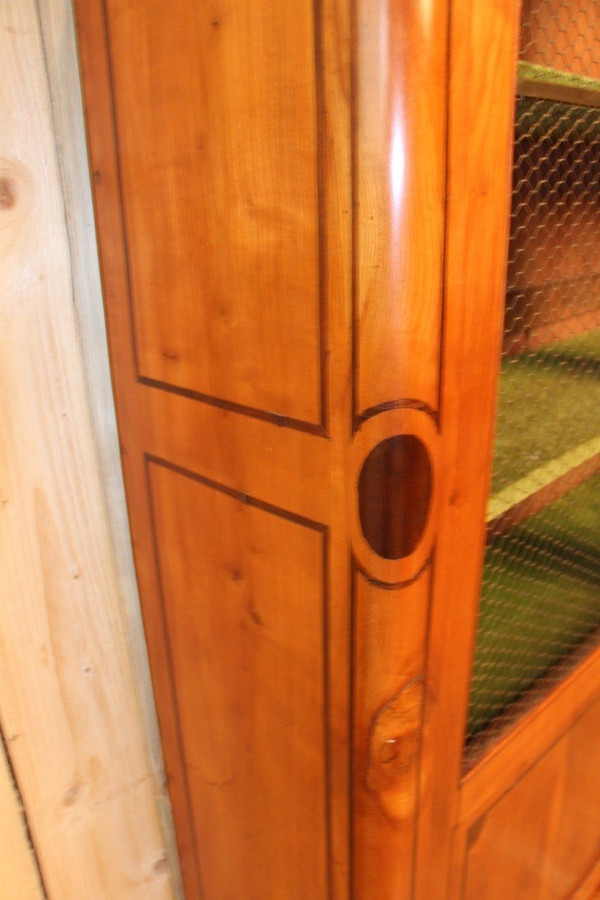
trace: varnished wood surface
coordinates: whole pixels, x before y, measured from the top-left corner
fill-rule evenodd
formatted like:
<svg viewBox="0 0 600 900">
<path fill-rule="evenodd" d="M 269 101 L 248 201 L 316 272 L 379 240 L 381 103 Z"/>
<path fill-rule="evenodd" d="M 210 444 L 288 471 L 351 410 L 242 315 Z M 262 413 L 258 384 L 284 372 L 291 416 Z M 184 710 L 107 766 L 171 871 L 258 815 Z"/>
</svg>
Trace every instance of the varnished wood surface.
<svg viewBox="0 0 600 900">
<path fill-rule="evenodd" d="M 278 182 L 263 200 L 271 203 L 273 215 L 249 229 L 248 253 L 257 253 L 266 265 L 262 276 L 249 279 L 246 293 L 233 291 L 240 270 L 233 272 L 225 301 L 252 325 L 227 348 L 217 339 L 206 350 L 215 384 L 256 393 L 234 401 L 164 389 L 139 372 L 129 304 L 127 228 L 119 172 L 123 116 L 114 116 L 111 91 L 116 32 L 106 38 L 102 3 L 78 3 L 79 34 L 110 345 L 138 575 L 178 841 L 187 897 L 221 898 L 220 876 L 236 885 L 237 896 L 249 889 L 264 897 L 275 891 L 304 890 L 305 894 L 341 898 L 348 894 L 349 571 L 346 519 L 346 439 L 350 436 L 350 108 L 349 14 L 345 3 L 273 3 L 257 18 L 248 44 L 233 4 L 212 5 L 210 22 L 220 21 L 209 33 L 196 22 L 185 37 L 188 53 L 205 53 L 207 39 L 213 43 L 212 60 L 221 59 L 221 80 L 211 108 L 246 102 L 248 86 L 238 84 L 237 58 L 252 69 L 252 105 L 258 126 L 260 101 L 279 98 L 276 119 L 252 139 L 275 143 L 264 152 L 270 168 L 237 139 L 224 120 L 207 140 L 211 149 L 189 148 L 195 202 L 211 205 L 211 180 L 195 178 L 194 166 L 199 153 L 209 154 L 216 179 L 230 164 L 224 218 L 241 209 L 247 222 L 244 184 L 234 178 L 236 166 L 256 168 L 256 188 Z M 221 678 L 208 681 L 202 703 L 193 688 L 200 674 L 198 648 L 206 651 L 212 632 L 240 647 L 254 630 L 264 634 L 264 661 L 258 651 L 229 670 L 227 646 L 222 648 Z M 263 629 L 249 617 L 250 631 L 235 623 L 218 598 L 235 597 L 242 586 L 223 567 L 209 573 L 199 535 L 208 533 L 214 559 L 227 559 L 230 570 L 262 573 L 243 584 L 256 607 L 270 609 Z M 183 516 L 161 492 L 157 512 L 150 507 L 145 459 L 151 455 L 190 474 L 169 476 L 168 486 L 182 481 L 199 501 Z M 187 761 L 191 744 L 204 747 L 203 765 L 241 754 L 237 795 L 206 786 Z M 225 716 L 218 730 L 220 745 L 212 744 L 205 711 L 227 693 L 233 710 L 256 702 L 257 718 Z M 184 309 L 173 309 L 171 293 L 154 295 L 157 328 L 175 317 L 185 339 L 195 332 Z M 303 83 L 272 85 L 269 61 L 278 61 L 291 79 L 309 47 L 312 67 Z M 217 809 L 219 852 L 208 854 L 196 837 L 207 826 L 204 807 Z M 188 630 L 182 591 L 200 571 L 211 598 L 194 593 Z M 312 235 L 327 233 L 326 257 L 319 257 L 317 294 L 313 292 Z M 198 265 L 222 267 L 236 249 L 223 230 L 223 255 L 205 253 Z M 329 393 L 314 390 L 320 383 L 319 328 L 328 353 L 322 357 Z M 154 52 L 164 61 L 164 39 L 146 22 Z M 198 74 L 192 65 L 180 91 L 197 90 Z M 172 18 L 196 15 L 184 1 L 168 11 Z M 196 290 L 193 258 L 181 276 Z M 321 429 L 321 402 L 334 440 L 327 440 Z M 197 360 L 201 349 L 188 344 L 190 358 L 197 367 L 208 360 Z M 108 9 L 109 27 L 118 30 L 120 13 Z M 158 93 L 165 121 L 169 120 L 169 98 Z M 267 570 L 275 563 L 286 570 L 271 582 Z M 201 488 L 197 477 L 220 485 L 219 492 Z M 297 414 L 316 424 L 305 428 L 287 417 Z M 289 808 L 288 788 L 299 798 L 297 812 Z M 178 206 L 161 194 L 168 218 Z M 288 691 L 286 710 L 271 691 Z M 268 375 L 262 382 L 251 366 L 258 361 Z M 128 30 L 135 15 L 135 3 L 124 12 Z M 252 685 L 255 677 L 265 688 L 259 702 Z M 178 548 L 194 546 L 194 559 L 181 556 Z M 229 867 L 223 862 L 231 844 L 236 855 Z M 284 736 L 287 721 L 299 751 Z M 168 175 L 171 163 L 164 159 L 157 173 Z M 298 315 L 318 331 L 298 327 Z M 182 79 L 178 63 L 168 77 Z M 293 177 L 294 198 L 284 198 Z M 180 140 L 166 127 L 164 140 Z M 214 523 L 208 510 L 220 502 Z M 211 316 L 214 309 L 197 309 L 195 314 Z M 281 179 L 278 166 L 291 165 Z M 261 409 L 244 408 L 246 398 Z M 180 223 L 175 237 L 185 243 Z M 304 229 L 303 244 L 293 226 Z M 209 302 L 205 294 L 196 300 L 202 306 Z M 316 528 L 297 524 L 309 518 Z M 140 73 L 139 78 L 154 78 L 156 73 Z M 240 889 L 241 877 L 253 887 Z"/>
<path fill-rule="evenodd" d="M 590 765 L 590 759 L 597 758 L 600 746 L 597 722 L 600 711 L 600 701 L 596 700 L 563 737 L 548 749 L 505 794 L 469 828 L 463 885 L 460 896 L 466 900 L 518 897 L 524 900 L 556 900 L 572 895 L 598 860 L 598 835 L 600 831 L 600 770 L 597 765 Z"/>
<path fill-rule="evenodd" d="M 441 501 L 436 549 L 425 690 L 427 738 L 423 746 L 415 897 L 421 900 L 447 896 L 451 854 L 450 838 L 456 814 L 485 528 L 484 523 L 490 468 L 507 256 L 511 146 L 517 40 L 518 4 L 512 0 L 472 0 L 452 5 L 450 41 L 450 79 L 448 146 L 448 203 L 446 234 L 441 426 Z"/>
<path fill-rule="evenodd" d="M 390 591 L 390 572 L 352 575 L 351 542 L 356 543 L 358 461 L 390 433 L 389 408 L 419 421 L 407 429 L 423 438 L 437 486 L 437 427 L 446 70 L 446 4 L 406 6 L 386 0 L 269 3 L 250 17 L 251 4 L 214 3 L 209 12 L 182 0 L 168 9 L 109 3 L 77 3 L 91 157 L 113 369 L 138 574 L 187 895 L 219 898 L 220 878 L 240 889 L 242 877 L 250 878 L 257 896 L 298 889 L 330 898 L 410 895 L 418 762 L 416 750 L 386 791 L 364 752 L 372 737 L 391 725 L 381 709 L 401 710 L 391 738 L 407 733 L 416 749 L 420 744 L 425 627 L 430 580 L 427 564 L 435 534 L 434 502 L 426 513 L 425 535 Z M 248 747 L 243 771 L 255 786 L 226 785 L 217 797 L 189 764 L 190 745 L 203 766 L 232 759 L 233 747 Z M 266 646 L 264 661 L 252 650 L 249 674 L 233 663 L 211 681 L 198 660 L 213 635 L 236 647 Z M 230 573 L 259 567 L 247 594 L 271 624 L 238 633 L 228 610 L 241 589 Z M 205 716 L 225 691 L 224 710 L 253 705 L 253 678 L 265 686 L 259 721 L 225 714 L 217 732 L 227 750 L 218 755 Z M 280 735 L 278 682 L 293 686 L 283 718 L 294 722 L 295 745 L 268 741 L 268 730 Z M 160 486 L 150 505 L 144 459 L 161 459 Z M 215 854 L 203 851 L 205 810 L 216 810 Z M 221 847 L 234 841 L 237 856 L 228 870 Z M 253 819 L 266 802 L 265 832 L 257 834 Z M 208 573 L 206 553 L 228 564 Z M 208 686 L 202 703 L 195 693 L 196 675 Z M 374 638 L 387 628 L 386 658 Z M 353 339 L 351 328 L 359 319 L 368 329 Z M 183 469 L 194 488 L 179 489 Z M 391 207 L 385 197 L 392 179 L 395 194 Z M 324 571 L 316 586 L 316 556 Z M 273 585 L 267 575 L 284 567 Z M 208 482 L 220 485 L 211 500 Z"/>
<path fill-rule="evenodd" d="M 370 584 L 360 572 L 354 572 L 354 602 L 355 618 L 362 626 L 355 632 L 354 681 L 354 774 L 356 783 L 352 830 L 355 876 L 353 896 L 365 900 L 411 898 L 413 857 L 416 841 L 414 819 L 418 801 L 418 760 L 422 739 L 421 717 L 427 610 L 426 599 L 432 573 L 428 569 L 417 584 L 389 591 Z"/>
<path fill-rule="evenodd" d="M 361 0 L 356 4 L 355 102 L 355 194 L 354 267 L 355 415 L 359 415 L 391 401 L 416 400 L 436 410 L 438 406 L 442 263 L 445 192 L 445 153 L 448 2 L 443 1 L 404 3 L 393 0 Z"/>
<path fill-rule="evenodd" d="M 158 1 L 124 4 L 106 0 L 106 34 L 110 58 L 133 328 L 139 375 L 204 397 L 318 427 L 322 423 L 321 308 L 322 198 L 320 194 L 322 87 L 319 5 L 306 0 L 289 3 L 222 2 L 205 6 L 182 0 L 173 9 Z"/>
<path fill-rule="evenodd" d="M 562 680 L 547 689 L 534 704 L 524 702 L 520 717 L 507 722 L 507 727 L 494 739 L 483 741 L 482 747 L 472 747 L 470 763 L 461 783 L 458 821 L 470 822 L 497 801 L 549 747 L 559 741 L 572 725 L 590 706 L 600 691 L 600 651 L 597 646 L 598 634 L 589 639 L 596 645 L 583 646 L 578 659 L 572 662 Z"/>
<path fill-rule="evenodd" d="M 349 472 L 351 525 L 356 563 L 353 579 L 353 718 L 352 897 L 362 900 L 397 900 L 412 897 L 416 810 L 418 803 L 418 764 L 422 735 L 423 677 L 431 571 L 427 564 L 435 538 L 438 473 L 437 423 L 441 321 L 441 274 L 445 188 L 445 126 L 448 5 L 444 2 L 404 4 L 389 0 L 362 0 L 356 6 L 354 29 L 354 180 L 353 407 L 356 429 Z M 426 525 L 414 551 L 404 558 L 388 560 L 375 554 L 364 538 L 353 495 L 361 466 L 377 443 L 399 433 L 415 434 L 422 441 L 432 465 L 432 487 Z M 377 513 L 385 524 L 385 507 Z M 395 510 L 391 515 L 406 516 L 406 511 Z M 393 522 L 383 526 L 394 531 Z"/>
<path fill-rule="evenodd" d="M 209 9 L 180 0 L 170 6 L 77 0 L 80 40 L 112 362 L 137 568 L 187 895 L 191 898 L 312 896 L 332 900 L 428 900 L 447 897 L 452 829 L 458 815 L 463 736 L 482 552 L 506 260 L 510 150 L 517 12 L 514 0 L 452 4 L 432 2 L 272 0 L 251 17 L 252 4 L 217 1 Z M 402 432 L 422 440 L 431 468 L 432 490 L 421 538 L 408 556 L 389 560 L 365 548 L 357 492 L 362 464 L 380 442 Z"/>
<path fill-rule="evenodd" d="M 328 698 L 326 666 L 328 634 L 326 528 L 209 483 L 150 458 L 148 468 L 166 638 L 171 649 L 175 691 L 195 834 L 203 856 L 202 885 L 206 897 L 287 898 L 327 898 L 330 842 L 327 720 Z"/>
<path fill-rule="evenodd" d="M 573 895 L 572 900 L 597 900 L 600 895 L 600 858 L 588 872 L 583 880 L 579 885 Z"/>
</svg>

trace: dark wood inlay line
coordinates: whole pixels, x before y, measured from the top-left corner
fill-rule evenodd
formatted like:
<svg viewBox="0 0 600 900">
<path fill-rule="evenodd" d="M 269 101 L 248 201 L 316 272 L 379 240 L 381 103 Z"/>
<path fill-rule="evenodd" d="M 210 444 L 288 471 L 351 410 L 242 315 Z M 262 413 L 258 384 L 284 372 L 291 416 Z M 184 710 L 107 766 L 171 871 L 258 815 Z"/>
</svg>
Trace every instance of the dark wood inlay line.
<svg viewBox="0 0 600 900">
<path fill-rule="evenodd" d="M 163 587 L 163 578 L 161 569 L 157 536 L 156 532 L 154 504 L 149 465 L 153 458 L 145 454 L 144 459 L 144 468 L 147 494 L 150 511 L 150 527 L 157 587 L 162 625 L 162 632 L 166 654 L 168 670 L 167 677 L 173 706 L 176 732 L 175 737 L 186 807 L 185 811 L 190 842 L 192 848 L 191 852 L 197 884 L 200 892 L 199 900 L 203 900 L 204 895 L 198 849 L 198 843 L 192 802 L 187 775 L 187 764 L 185 753 L 174 667 L 173 654 L 166 610 Z"/>
<path fill-rule="evenodd" d="M 359 247 L 358 224 L 358 100 L 357 92 L 358 40 L 357 4 L 351 4 L 350 17 L 350 151 L 351 186 L 350 208 L 351 220 L 351 285 L 350 289 L 352 334 L 351 353 L 351 393 L 352 433 L 354 434 L 359 426 L 358 416 L 359 346 L 358 319 L 358 255 Z"/>
<path fill-rule="evenodd" d="M 432 557 L 431 553 L 416 574 L 408 580 L 397 582 L 385 582 L 375 578 L 354 558 L 354 563 L 355 571 L 359 572 L 363 576 L 367 583 L 371 585 L 386 591 L 390 591 L 409 586 L 416 582 L 431 563 Z"/>
<path fill-rule="evenodd" d="M 172 384 L 140 375 L 137 380 L 142 385 L 171 393 L 239 414 L 248 416 L 272 423 L 280 427 L 286 427 L 303 432 L 312 434 L 316 436 L 328 438 L 329 436 L 323 425 L 291 418 L 276 412 L 271 412 L 225 400 Z"/>
<path fill-rule="evenodd" d="M 319 343 L 321 426 L 324 434 L 328 431 L 329 409 L 328 299 L 327 291 L 328 277 L 327 214 L 327 155 L 326 151 L 327 131 L 326 100 L 325 102 L 322 24 L 322 0 L 313 0 L 314 36 L 316 124 L 315 128 L 317 148 L 316 159 L 316 178 L 318 225 L 317 229 L 319 280 Z"/>
<path fill-rule="evenodd" d="M 438 411 L 425 402 L 417 399 L 407 398 L 387 401 L 367 409 L 361 412 L 356 416 L 355 431 L 359 429 L 363 421 L 372 418 L 377 415 L 384 412 L 397 409 L 415 409 L 423 412 L 430 416 L 436 425 L 439 426 L 439 416 Z"/>
</svg>

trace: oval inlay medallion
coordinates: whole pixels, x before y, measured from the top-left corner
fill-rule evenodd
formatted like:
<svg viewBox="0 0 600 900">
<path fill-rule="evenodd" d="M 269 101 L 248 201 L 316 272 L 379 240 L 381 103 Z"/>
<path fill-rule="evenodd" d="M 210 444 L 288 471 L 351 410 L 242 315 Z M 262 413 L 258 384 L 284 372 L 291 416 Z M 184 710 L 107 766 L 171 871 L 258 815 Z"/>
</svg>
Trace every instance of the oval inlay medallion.
<svg viewBox="0 0 600 900">
<path fill-rule="evenodd" d="M 402 434 L 387 438 L 376 445 L 366 458 L 360 472 L 358 484 L 359 514 L 362 531 L 371 549 L 381 557 L 391 560 L 398 560 L 410 555 L 418 545 L 426 525 L 432 489 L 432 468 L 428 452 L 422 441 L 415 434 Z"/>
</svg>

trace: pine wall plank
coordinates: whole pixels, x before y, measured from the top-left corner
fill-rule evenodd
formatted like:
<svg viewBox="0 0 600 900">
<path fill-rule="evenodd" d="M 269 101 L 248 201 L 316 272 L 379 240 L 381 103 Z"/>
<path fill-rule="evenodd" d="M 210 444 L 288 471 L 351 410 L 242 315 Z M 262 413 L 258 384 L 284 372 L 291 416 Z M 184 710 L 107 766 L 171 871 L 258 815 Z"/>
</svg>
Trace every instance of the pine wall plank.
<svg viewBox="0 0 600 900">
<path fill-rule="evenodd" d="M 70 9 L 65 0 L 3 0 L 0 11 L 0 401 L 0 723 L 21 794 L 31 838 L 50 900 L 172 900 L 177 894 L 177 878 L 145 654 L 127 536 L 102 319 Z M 20 900 L 30 896 L 22 888 L 6 889 L 0 879 L 1 900 Z M 8 781 L 3 795 L 9 803 L 12 788 Z M 1 877 L 21 877 L 16 869 Z M 20 810 L 13 796 L 13 818 Z"/>
<path fill-rule="evenodd" d="M 29 842 L 24 814 L 3 747 L 0 744 L 0 897 L 13 900 L 44 900 L 44 894 L 34 854 Z"/>
</svg>

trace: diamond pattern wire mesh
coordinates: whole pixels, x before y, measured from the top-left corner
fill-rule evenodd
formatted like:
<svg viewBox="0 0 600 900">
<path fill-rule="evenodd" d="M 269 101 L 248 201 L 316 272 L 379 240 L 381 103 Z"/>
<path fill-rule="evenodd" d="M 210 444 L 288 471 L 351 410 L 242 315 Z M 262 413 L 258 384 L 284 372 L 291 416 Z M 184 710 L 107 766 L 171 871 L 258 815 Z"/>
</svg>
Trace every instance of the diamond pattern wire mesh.
<svg viewBox="0 0 600 900">
<path fill-rule="evenodd" d="M 488 534 L 470 701 L 468 736 L 493 733 L 543 694 L 596 640 L 600 617 L 600 0 L 525 0 L 523 12 L 516 113 L 512 201 L 504 331 L 492 487 L 487 516 Z"/>
</svg>

